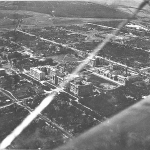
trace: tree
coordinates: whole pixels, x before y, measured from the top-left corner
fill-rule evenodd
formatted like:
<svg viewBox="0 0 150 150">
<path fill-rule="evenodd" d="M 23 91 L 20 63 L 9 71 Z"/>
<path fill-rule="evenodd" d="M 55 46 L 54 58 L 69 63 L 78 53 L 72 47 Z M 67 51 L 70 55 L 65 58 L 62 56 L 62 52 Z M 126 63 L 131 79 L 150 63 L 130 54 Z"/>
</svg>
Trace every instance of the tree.
<svg viewBox="0 0 150 150">
<path fill-rule="evenodd" d="M 6 74 L 4 77 L 5 79 L 3 86 L 3 88 L 12 88 L 12 82 L 13 84 L 12 79 L 9 75 Z"/>
<path fill-rule="evenodd" d="M 14 80 L 14 84 L 15 84 L 19 83 L 20 79 L 19 75 L 16 74 L 13 76 Z"/>
<path fill-rule="evenodd" d="M 9 60 L 14 58 L 18 59 L 22 59 L 22 54 L 18 52 L 12 52 L 14 53 L 10 53 L 9 52 L 8 57 Z"/>
</svg>

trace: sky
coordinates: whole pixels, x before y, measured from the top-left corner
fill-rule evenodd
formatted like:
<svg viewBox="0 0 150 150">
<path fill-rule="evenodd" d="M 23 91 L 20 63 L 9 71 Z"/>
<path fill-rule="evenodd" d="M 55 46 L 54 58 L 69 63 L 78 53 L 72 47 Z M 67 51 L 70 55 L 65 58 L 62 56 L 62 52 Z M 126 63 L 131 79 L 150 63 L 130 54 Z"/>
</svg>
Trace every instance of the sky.
<svg viewBox="0 0 150 150">
<path fill-rule="evenodd" d="M 138 2 L 136 3 L 143 1 L 141 0 L 44 0 L 47 1 L 91 1 L 91 2 L 95 1 L 101 3 L 106 3 L 111 4 L 115 2 L 116 3 L 120 3 L 122 1 L 129 2 L 133 2 L 131 1 Z M 14 0 L 4 0 L 7 1 L 16 1 Z M 25 0 L 16 0 L 19 1 L 27 1 Z M 42 0 L 34 0 L 37 1 L 44 1 Z M 27 0 L 30 1 L 34 1 L 32 0 Z"/>
<path fill-rule="evenodd" d="M 96 2 L 101 4 L 114 5 L 112 4 L 118 5 L 119 3 L 119 5 L 134 6 L 138 6 L 140 3 L 141 2 L 144 0 L 33 0 L 36 1 L 85 1 Z M 16 1 L 14 0 L 4 0 L 7 1 Z M 19 1 L 27 1 L 25 0 L 16 0 Z M 32 0 L 26 0 L 29 1 L 34 1 Z"/>
<path fill-rule="evenodd" d="M 138 5 L 140 4 L 138 3 L 140 3 L 144 0 L 89 0 L 89 1 L 93 2 L 94 1 L 100 3 L 102 3 L 110 5 L 114 4 L 119 5 L 117 4 L 121 5 L 119 4 L 131 5 L 135 5 L 133 4 Z M 87 1 L 88 1 L 88 0 L 84 0 Z"/>
</svg>

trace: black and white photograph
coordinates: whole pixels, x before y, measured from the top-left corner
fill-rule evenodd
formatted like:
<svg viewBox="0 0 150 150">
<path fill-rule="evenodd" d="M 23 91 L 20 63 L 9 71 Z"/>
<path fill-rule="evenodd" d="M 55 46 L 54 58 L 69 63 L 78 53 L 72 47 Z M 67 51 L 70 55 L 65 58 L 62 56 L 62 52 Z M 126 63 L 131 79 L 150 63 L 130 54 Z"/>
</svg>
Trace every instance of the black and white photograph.
<svg viewBox="0 0 150 150">
<path fill-rule="evenodd" d="M 150 0 L 58 0 L 36 1 L 14 1 L 0 1 L 0 150 L 95 150 L 150 150 Z"/>
</svg>

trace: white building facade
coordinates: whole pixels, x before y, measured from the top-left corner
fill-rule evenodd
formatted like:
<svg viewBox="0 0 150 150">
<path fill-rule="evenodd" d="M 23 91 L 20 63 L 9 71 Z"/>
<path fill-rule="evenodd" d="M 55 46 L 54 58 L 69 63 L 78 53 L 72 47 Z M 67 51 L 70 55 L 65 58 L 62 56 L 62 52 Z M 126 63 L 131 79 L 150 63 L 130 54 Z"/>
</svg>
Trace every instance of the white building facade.
<svg viewBox="0 0 150 150">
<path fill-rule="evenodd" d="M 32 67 L 31 69 L 30 67 L 30 72 L 31 76 L 32 76 L 37 79 L 40 80 L 44 80 L 45 78 L 45 73 L 40 70 L 37 68 Z"/>
</svg>

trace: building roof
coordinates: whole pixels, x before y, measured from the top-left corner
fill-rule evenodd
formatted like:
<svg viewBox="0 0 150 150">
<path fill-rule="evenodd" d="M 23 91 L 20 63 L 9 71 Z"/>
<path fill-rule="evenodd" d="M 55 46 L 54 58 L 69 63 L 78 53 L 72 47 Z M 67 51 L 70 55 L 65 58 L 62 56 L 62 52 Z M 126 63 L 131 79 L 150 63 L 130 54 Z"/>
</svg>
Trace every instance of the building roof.
<svg viewBox="0 0 150 150">
<path fill-rule="evenodd" d="M 59 70 L 55 67 L 51 67 L 51 69 L 50 67 L 51 71 L 55 72 L 55 71 Z"/>
<path fill-rule="evenodd" d="M 110 73 L 110 70 L 105 70 L 104 74 L 105 73 L 107 74 Z"/>
<path fill-rule="evenodd" d="M 42 71 L 37 68 L 30 68 L 33 70 L 39 73 L 44 73 Z"/>
<path fill-rule="evenodd" d="M 123 79 L 127 78 L 127 77 L 120 75 L 118 75 L 119 78 L 123 78 Z"/>
<path fill-rule="evenodd" d="M 87 81 L 80 77 L 77 78 L 70 82 L 73 83 L 77 85 L 90 85 L 91 83 L 92 82 L 87 82 Z"/>
<path fill-rule="evenodd" d="M 59 68 L 64 67 L 65 72 L 71 73 L 76 67 L 78 64 L 77 62 L 71 62 L 69 63 L 68 61 L 67 63 L 63 63 L 58 65 L 57 68 L 61 67 Z"/>
<path fill-rule="evenodd" d="M 120 70 L 115 70 L 111 72 L 113 73 L 111 74 L 118 75 L 123 75 L 122 71 Z"/>
<path fill-rule="evenodd" d="M 0 68 L 0 71 L 5 71 L 5 69 L 4 68 Z"/>
<path fill-rule="evenodd" d="M 62 73 L 58 72 L 57 75 L 59 77 L 65 77 L 66 76 L 65 73 Z"/>
</svg>

